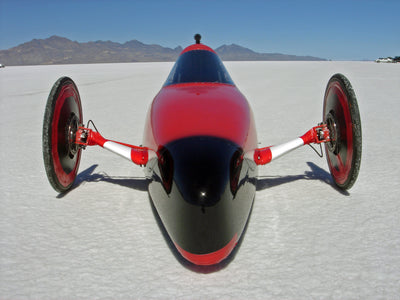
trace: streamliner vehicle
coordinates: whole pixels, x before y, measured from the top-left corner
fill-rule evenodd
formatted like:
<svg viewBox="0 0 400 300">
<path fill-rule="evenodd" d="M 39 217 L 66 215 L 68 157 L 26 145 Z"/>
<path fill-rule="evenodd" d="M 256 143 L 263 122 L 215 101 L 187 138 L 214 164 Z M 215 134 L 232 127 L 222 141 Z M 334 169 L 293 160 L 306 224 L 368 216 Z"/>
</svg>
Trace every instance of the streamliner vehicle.
<svg viewBox="0 0 400 300">
<path fill-rule="evenodd" d="M 195 35 L 196 43 L 185 48 L 181 53 L 160 91 L 155 97 L 147 114 L 142 145 L 136 146 L 103 138 L 91 120 L 84 126 L 80 95 L 74 82 L 69 77 L 62 77 L 53 86 L 46 105 L 43 126 L 43 157 L 48 180 L 56 191 L 63 193 L 71 188 L 77 175 L 82 152 L 87 146 L 99 146 L 123 157 L 137 165 L 144 167 L 146 177 L 149 181 L 148 190 L 151 201 L 167 234 L 177 251 L 186 260 L 195 265 L 208 266 L 219 264 L 230 255 L 242 236 L 249 218 L 256 192 L 257 168 L 303 145 L 324 144 L 327 161 L 334 183 L 340 189 L 351 189 L 357 178 L 361 160 L 362 142 L 360 117 L 356 97 L 351 85 L 345 76 L 338 74 L 333 75 L 327 85 L 324 97 L 322 121 L 304 134 L 284 144 L 259 148 L 253 114 L 249 103 L 235 85 L 220 59 L 214 50 L 200 42 L 200 35 Z"/>
</svg>

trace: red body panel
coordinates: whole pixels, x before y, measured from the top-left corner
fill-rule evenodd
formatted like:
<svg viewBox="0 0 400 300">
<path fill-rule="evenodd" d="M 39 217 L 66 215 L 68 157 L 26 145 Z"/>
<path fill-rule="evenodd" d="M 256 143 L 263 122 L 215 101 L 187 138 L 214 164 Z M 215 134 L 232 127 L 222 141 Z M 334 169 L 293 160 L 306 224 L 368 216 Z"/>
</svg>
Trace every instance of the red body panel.
<svg viewBox="0 0 400 300">
<path fill-rule="evenodd" d="M 190 82 L 183 83 L 179 82 L 165 85 L 155 97 L 148 112 L 144 131 L 143 146 L 156 152 L 167 147 L 176 141 L 180 143 L 193 137 L 219 138 L 230 141 L 242 150 L 242 154 L 257 148 L 257 138 L 253 114 L 248 102 L 234 84 L 218 82 Z M 155 176 L 163 181 L 163 187 L 156 185 L 160 180 L 156 179 L 154 184 L 149 184 L 149 192 L 154 194 L 154 204 L 171 238 L 177 249 L 185 259 L 197 265 L 214 265 L 228 257 L 237 243 L 243 231 L 248 218 L 254 196 L 255 188 L 249 181 L 251 176 L 245 170 L 242 176 L 242 182 L 244 194 L 234 201 L 235 196 L 229 192 L 215 192 L 217 196 L 215 204 L 206 207 L 194 201 L 201 201 L 191 193 L 185 195 L 190 198 L 184 200 L 177 183 L 171 188 L 166 189 L 167 181 L 164 177 L 171 173 L 158 170 L 160 175 Z M 187 249 L 174 238 L 175 236 L 193 239 L 199 244 L 198 249 Z M 208 51 L 217 54 L 210 48 L 202 44 L 194 44 L 183 50 L 181 56 L 191 51 Z M 210 148 L 210 162 L 204 162 L 207 167 L 193 170 L 193 172 L 202 172 L 206 170 L 214 170 L 209 164 L 217 157 L 219 149 Z M 207 196 L 212 194 L 214 189 L 221 188 L 208 183 L 203 187 L 197 187 L 202 194 L 206 195 L 203 189 L 208 191 Z M 228 163 L 225 170 L 215 169 L 218 174 L 229 174 L 235 168 Z M 182 165 L 166 157 L 167 161 L 173 161 L 178 164 L 171 169 L 167 164 L 161 168 L 166 168 L 174 175 L 174 167 L 182 169 Z M 217 241 L 212 237 L 218 234 L 221 240 Z M 184 224 L 177 224 L 176 219 L 182 219 Z M 228 215 L 234 219 L 229 222 L 225 220 Z M 195 159 L 205 156 L 194 153 Z M 189 230 L 193 230 L 193 235 L 186 235 Z M 212 248 L 215 243 L 219 243 L 219 248 Z M 188 214 L 189 218 L 182 218 L 182 214 Z M 236 167 L 241 165 L 242 160 L 240 158 Z M 223 245 L 219 242 L 223 239 L 227 242 Z M 208 247 L 209 251 L 203 252 L 204 247 Z M 179 176 L 179 184 L 184 181 Z M 170 201 L 160 201 L 164 197 Z M 194 243 L 183 242 L 188 246 Z M 227 238 L 226 232 L 232 235 Z M 192 72 L 200 72 L 198 68 Z M 153 168 L 149 168 L 149 172 L 153 172 Z M 193 187 L 193 183 L 185 183 Z M 186 230 L 179 229 L 182 225 Z M 218 62 L 213 61 L 218 68 Z M 234 229 L 233 224 L 239 224 Z M 240 176 L 241 166 L 238 170 Z M 191 176 L 189 171 L 187 179 Z M 181 209 L 186 206 L 186 211 Z M 212 226 L 217 226 L 214 231 Z"/>
<path fill-rule="evenodd" d="M 178 250 L 182 255 L 184 257 L 188 260 L 196 264 L 197 265 L 207 266 L 216 264 L 220 262 L 228 256 L 236 245 L 238 241 L 238 237 L 236 233 L 231 241 L 224 247 L 217 251 L 211 253 L 205 254 L 193 254 L 188 252 L 183 249 L 177 244 L 175 244 Z"/>
<path fill-rule="evenodd" d="M 216 53 L 213 49 L 203 44 L 194 44 L 185 48 L 180 54 L 181 56 L 184 53 L 194 50 L 204 50 L 209 51 L 215 53 Z"/>
<path fill-rule="evenodd" d="M 164 87 L 154 99 L 146 121 L 144 141 L 144 146 L 148 147 L 155 150 L 160 146 L 177 139 L 193 136 L 211 136 L 224 138 L 234 142 L 246 151 L 256 148 L 257 142 L 253 114 L 249 105 L 246 99 L 236 87 L 232 85 L 209 83 L 192 83 L 188 84 L 181 84 Z"/>
</svg>

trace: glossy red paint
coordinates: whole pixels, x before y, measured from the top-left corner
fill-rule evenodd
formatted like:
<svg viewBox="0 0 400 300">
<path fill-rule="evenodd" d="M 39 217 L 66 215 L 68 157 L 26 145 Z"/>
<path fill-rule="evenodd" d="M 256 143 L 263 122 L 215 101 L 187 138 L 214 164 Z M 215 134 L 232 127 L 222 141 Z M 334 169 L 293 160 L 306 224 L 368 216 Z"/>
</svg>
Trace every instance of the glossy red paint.
<svg viewBox="0 0 400 300">
<path fill-rule="evenodd" d="M 272 160 L 272 153 L 270 147 L 267 147 L 263 148 L 255 149 L 253 158 L 256 164 L 259 165 L 264 165 L 268 163 Z"/>
<path fill-rule="evenodd" d="M 232 85 L 215 83 L 189 83 L 187 84 L 180 84 L 164 87 L 154 99 L 147 121 L 145 133 L 144 146 L 157 150 L 159 146 L 178 139 L 191 136 L 208 136 L 219 137 L 230 140 L 243 148 L 245 151 L 255 149 L 257 144 L 256 134 L 253 115 L 250 107 L 246 99 L 236 87 Z"/>
<path fill-rule="evenodd" d="M 98 132 L 90 130 L 89 132 L 88 145 L 98 145 L 102 147 L 104 147 L 104 143 L 108 141 L 107 140 L 101 136 L 102 135 Z M 79 138 L 81 137 L 77 135 L 77 138 Z"/>
<path fill-rule="evenodd" d="M 318 144 L 328 142 L 331 140 L 330 137 L 330 133 L 328 128 L 326 124 L 321 124 L 317 126 L 315 126 L 308 131 L 302 136 L 300 137 L 303 141 L 305 146 L 306 145 L 313 143 L 317 143 Z"/>
<path fill-rule="evenodd" d="M 141 147 L 131 147 L 131 161 L 138 165 L 146 165 L 148 161 L 148 157 L 149 157 L 147 149 L 145 149 Z"/>
<path fill-rule="evenodd" d="M 208 82 L 192 82 L 168 85 L 163 87 L 154 99 L 147 115 L 144 133 L 143 146 L 155 152 L 174 141 L 188 137 L 205 136 L 221 138 L 228 140 L 242 148 L 243 152 L 253 151 L 257 146 L 257 138 L 253 113 L 247 100 L 234 84 Z M 190 253 L 182 248 L 172 239 L 177 249 L 185 259 L 197 265 L 214 265 L 227 258 L 235 247 L 242 232 L 236 232 L 230 241 L 222 248 L 214 252 L 202 254 Z M 191 51 L 203 50 L 215 53 L 212 49 L 202 44 L 194 44 L 183 50 L 181 54 Z"/>
<path fill-rule="evenodd" d="M 180 54 L 181 56 L 184 53 L 195 50 L 204 50 L 209 51 L 215 53 L 216 53 L 213 49 L 203 44 L 194 44 L 185 48 Z"/>
<path fill-rule="evenodd" d="M 318 140 L 318 138 L 315 130 L 313 128 L 308 131 L 302 136 L 300 137 L 303 141 L 305 145 L 312 143 L 316 143 Z"/>
<path fill-rule="evenodd" d="M 229 256 L 232 251 L 238 242 L 238 237 L 236 233 L 229 243 L 224 247 L 214 252 L 206 254 L 196 254 L 190 253 L 186 251 L 176 244 L 175 245 L 177 249 L 185 259 L 197 265 L 208 266 L 212 265 L 217 264 Z"/>
</svg>

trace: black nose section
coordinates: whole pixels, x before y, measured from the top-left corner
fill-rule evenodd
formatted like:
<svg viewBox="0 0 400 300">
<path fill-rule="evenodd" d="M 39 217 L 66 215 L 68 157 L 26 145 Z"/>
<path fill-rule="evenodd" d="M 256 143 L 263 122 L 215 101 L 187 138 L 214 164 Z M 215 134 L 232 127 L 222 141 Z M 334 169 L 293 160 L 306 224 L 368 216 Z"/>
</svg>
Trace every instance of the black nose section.
<svg viewBox="0 0 400 300">
<path fill-rule="evenodd" d="M 191 137 L 172 142 L 167 147 L 173 161 L 174 182 L 186 202 L 203 207 L 207 207 L 214 206 L 229 189 L 232 185 L 233 176 L 232 165 L 237 166 L 236 160 L 240 158 L 241 151 L 237 145 L 227 140 L 219 138 L 206 136 L 208 137 Z"/>
<path fill-rule="evenodd" d="M 232 242 L 240 238 L 249 216 L 255 193 L 255 186 L 251 182 L 255 175 L 255 170 L 251 170 L 247 162 L 243 158 L 243 150 L 235 143 L 222 138 L 207 136 L 197 136 L 179 139 L 165 145 L 158 150 L 158 159 L 154 169 L 153 180 L 149 186 L 149 192 L 161 221 L 169 236 L 181 254 L 190 261 L 195 262 L 199 256 L 201 262 L 205 255 L 220 259 L 225 258 L 231 251 Z M 220 258 L 220 253 L 224 253 Z"/>
</svg>

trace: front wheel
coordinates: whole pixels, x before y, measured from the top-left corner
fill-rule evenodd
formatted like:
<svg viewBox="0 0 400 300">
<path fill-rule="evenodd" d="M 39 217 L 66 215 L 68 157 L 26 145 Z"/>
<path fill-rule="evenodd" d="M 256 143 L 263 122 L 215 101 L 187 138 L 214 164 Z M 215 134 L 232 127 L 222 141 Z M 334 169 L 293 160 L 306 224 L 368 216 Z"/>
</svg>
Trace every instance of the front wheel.
<svg viewBox="0 0 400 300">
<path fill-rule="evenodd" d="M 323 111 L 323 122 L 327 125 L 330 132 L 331 141 L 325 144 L 325 151 L 330 172 L 337 187 L 344 190 L 350 189 L 354 184 L 358 176 L 361 162 L 362 146 L 362 136 L 360 115 L 357 100 L 353 89 L 348 79 L 343 74 L 335 74 L 330 79 L 327 85 L 324 98 Z"/>
<path fill-rule="evenodd" d="M 81 148 L 75 142 L 75 135 L 83 119 L 80 95 L 74 82 L 69 77 L 61 77 L 53 86 L 47 101 L 43 123 L 43 128 L 42 143 L 44 163 L 47 176 L 50 183 L 55 190 L 62 193 L 70 189 L 77 175 L 81 154 Z"/>
</svg>

